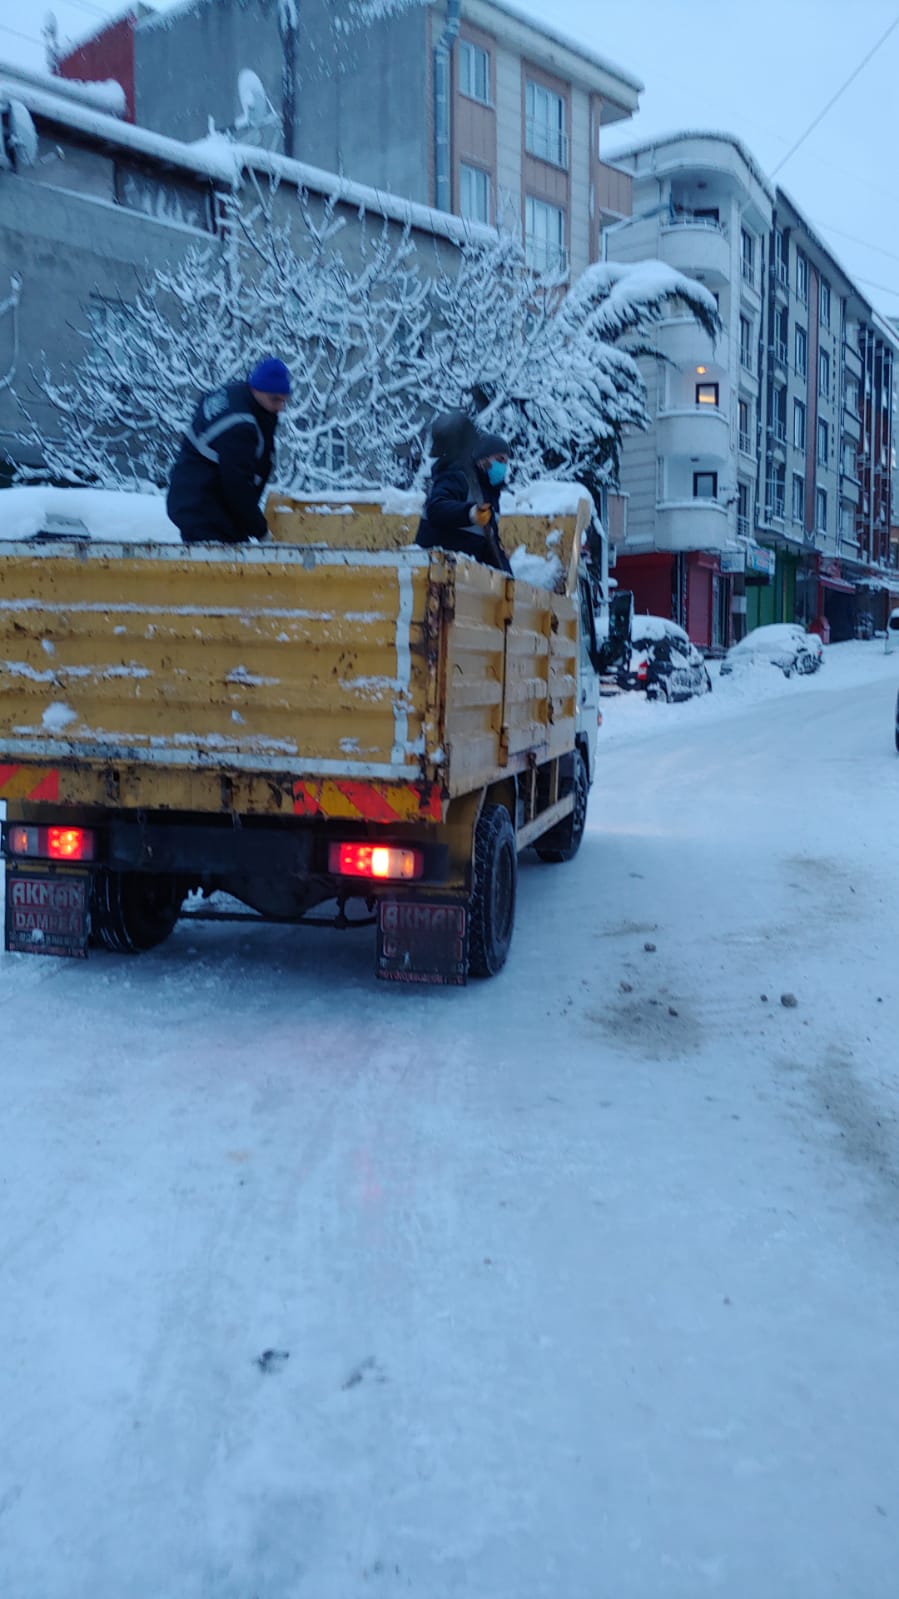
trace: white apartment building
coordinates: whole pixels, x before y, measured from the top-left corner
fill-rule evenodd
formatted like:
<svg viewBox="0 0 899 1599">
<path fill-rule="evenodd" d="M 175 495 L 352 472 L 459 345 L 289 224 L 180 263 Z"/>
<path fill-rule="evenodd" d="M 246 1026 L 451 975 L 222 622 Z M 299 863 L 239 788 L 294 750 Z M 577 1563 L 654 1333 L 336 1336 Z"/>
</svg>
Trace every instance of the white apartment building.
<svg viewBox="0 0 899 1599">
<path fill-rule="evenodd" d="M 678 618 L 700 645 L 723 647 L 740 627 L 745 607 L 744 582 L 734 582 L 729 571 L 752 562 L 765 569 L 774 562 L 753 540 L 760 445 L 764 422 L 766 263 L 775 192 L 744 145 L 730 135 L 688 132 L 619 150 L 612 159 L 633 179 L 633 215 L 603 231 L 606 258 L 626 262 L 655 258 L 702 282 L 716 297 L 724 330 L 712 341 L 687 313 L 669 316 L 657 329 L 657 345 L 664 362 L 643 362 L 651 424 L 647 432 L 628 436 L 623 448 L 621 485 L 628 498 L 626 530 L 616 549 L 616 577 L 620 586 L 633 589 L 638 607 Z"/>
</svg>

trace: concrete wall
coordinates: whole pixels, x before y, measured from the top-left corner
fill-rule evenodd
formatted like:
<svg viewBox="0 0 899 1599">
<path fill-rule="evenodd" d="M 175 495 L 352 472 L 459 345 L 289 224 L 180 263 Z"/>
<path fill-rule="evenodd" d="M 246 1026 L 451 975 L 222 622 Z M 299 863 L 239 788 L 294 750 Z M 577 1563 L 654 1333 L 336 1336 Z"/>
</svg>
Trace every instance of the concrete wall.
<svg viewBox="0 0 899 1599">
<path fill-rule="evenodd" d="M 41 152 L 48 162 L 19 174 L 0 171 L 0 300 L 5 298 L 13 273 L 22 281 L 16 325 L 15 386 L 42 428 L 53 429 L 52 415 L 30 381 L 29 368 L 42 366 L 45 356 L 53 371 L 81 360 L 85 353 L 91 300 L 112 301 L 133 297 L 139 276 L 171 262 L 197 243 L 219 248 L 209 232 L 186 224 L 163 221 L 115 202 L 116 172 L 113 157 L 61 141 L 56 131 L 41 134 Z M 9 388 L 0 391 L 0 455 L 15 450 L 15 433 L 23 426 L 23 416 Z M 12 318 L 0 330 L 0 375 L 5 374 L 12 355 Z M 198 185 L 193 200 L 200 208 L 206 203 L 205 189 Z M 52 154 L 60 146 L 63 159 Z"/>
<path fill-rule="evenodd" d="M 240 112 L 237 83 L 239 71 L 249 68 L 258 74 L 274 107 L 280 112 L 282 104 L 282 55 L 277 0 L 254 0 L 252 9 L 240 0 L 198 0 L 197 5 L 139 23 L 135 30 L 135 103 L 137 124 L 188 142 L 206 136 L 210 116 L 218 129 L 231 128 Z"/>
<path fill-rule="evenodd" d="M 417 6 L 371 25 L 358 25 L 341 32 L 334 27 L 332 0 L 301 0 L 296 54 L 297 72 L 295 157 L 424 204 L 433 203 L 433 153 L 430 129 L 431 78 L 428 9 Z"/>
<path fill-rule="evenodd" d="M 432 203 L 433 148 L 429 137 L 431 86 L 428 10 L 418 7 L 371 25 L 336 27 L 340 9 L 327 0 L 301 0 L 294 48 L 294 126 L 274 146 L 302 161 L 424 204 Z M 210 116 L 218 129 L 232 128 L 239 113 L 237 78 L 242 69 L 252 69 L 259 77 L 280 119 L 285 115 L 285 45 L 279 24 L 277 0 L 255 0 L 251 8 L 242 0 L 198 0 L 195 6 L 138 26 L 135 33 L 136 112 L 138 124 L 189 142 L 206 135 Z"/>
</svg>

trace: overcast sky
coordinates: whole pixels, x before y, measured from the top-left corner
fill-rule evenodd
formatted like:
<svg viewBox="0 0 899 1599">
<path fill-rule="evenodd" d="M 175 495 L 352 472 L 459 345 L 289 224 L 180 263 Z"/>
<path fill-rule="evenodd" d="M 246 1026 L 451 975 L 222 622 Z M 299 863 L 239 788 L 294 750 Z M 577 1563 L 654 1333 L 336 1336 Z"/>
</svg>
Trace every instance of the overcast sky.
<svg viewBox="0 0 899 1599">
<path fill-rule="evenodd" d="M 686 127 L 726 130 L 739 135 L 769 174 L 899 14 L 898 0 L 685 0 L 514 0 L 520 9 L 546 21 L 641 79 L 645 86 L 639 116 L 608 131 L 608 148 L 625 136 L 647 136 Z M 899 88 L 899 30 L 898 26 L 777 178 L 881 312 L 899 317 L 899 220 L 893 111 Z M 42 68 L 41 24 L 45 11 L 39 0 L 0 0 L 0 59 Z M 123 8 L 100 0 L 61 0 L 52 7 L 63 35 L 82 36 L 97 21 Z M 161 11 L 173 0 L 158 0 Z"/>
</svg>

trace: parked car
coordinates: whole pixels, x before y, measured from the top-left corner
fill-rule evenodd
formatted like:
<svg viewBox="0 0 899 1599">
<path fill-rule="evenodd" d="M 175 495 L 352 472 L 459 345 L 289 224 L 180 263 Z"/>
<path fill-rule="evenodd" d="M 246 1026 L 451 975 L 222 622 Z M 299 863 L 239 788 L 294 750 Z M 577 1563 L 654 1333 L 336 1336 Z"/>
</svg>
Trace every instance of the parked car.
<svg viewBox="0 0 899 1599">
<path fill-rule="evenodd" d="M 711 691 L 712 683 L 704 658 L 683 629 L 670 620 L 655 616 L 634 614 L 630 624 L 630 635 L 622 657 L 613 670 L 620 689 L 644 690 L 648 699 L 676 702 Z"/>
<path fill-rule="evenodd" d="M 787 679 L 795 674 L 806 674 L 817 671 L 823 663 L 823 645 L 818 634 L 808 633 L 798 624 L 773 624 L 756 628 L 728 651 L 721 664 L 720 675 L 725 676 L 745 667 L 761 664 L 771 664 L 779 668 Z"/>
</svg>

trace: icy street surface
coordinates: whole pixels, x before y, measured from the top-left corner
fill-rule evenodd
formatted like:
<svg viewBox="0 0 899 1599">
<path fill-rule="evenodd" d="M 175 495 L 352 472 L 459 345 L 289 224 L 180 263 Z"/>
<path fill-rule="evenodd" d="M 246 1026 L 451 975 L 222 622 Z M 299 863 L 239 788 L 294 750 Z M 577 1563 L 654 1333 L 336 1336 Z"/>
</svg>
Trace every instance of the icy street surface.
<svg viewBox="0 0 899 1599">
<path fill-rule="evenodd" d="M 571 867 L 522 862 L 518 932 L 505 975 L 462 991 L 401 992 L 374 982 L 371 935 L 184 925 L 152 956 L 71 962 L 0 956 L 2 1179 L 0 1186 L 0 1593 L 4 1599 L 339 1599 L 411 1593 L 425 1599 L 894 1599 L 899 1583 L 899 766 L 892 729 L 899 660 L 874 643 L 833 647 L 818 677 L 787 683 L 768 670 L 681 708 L 607 700 L 589 834 Z"/>
</svg>

